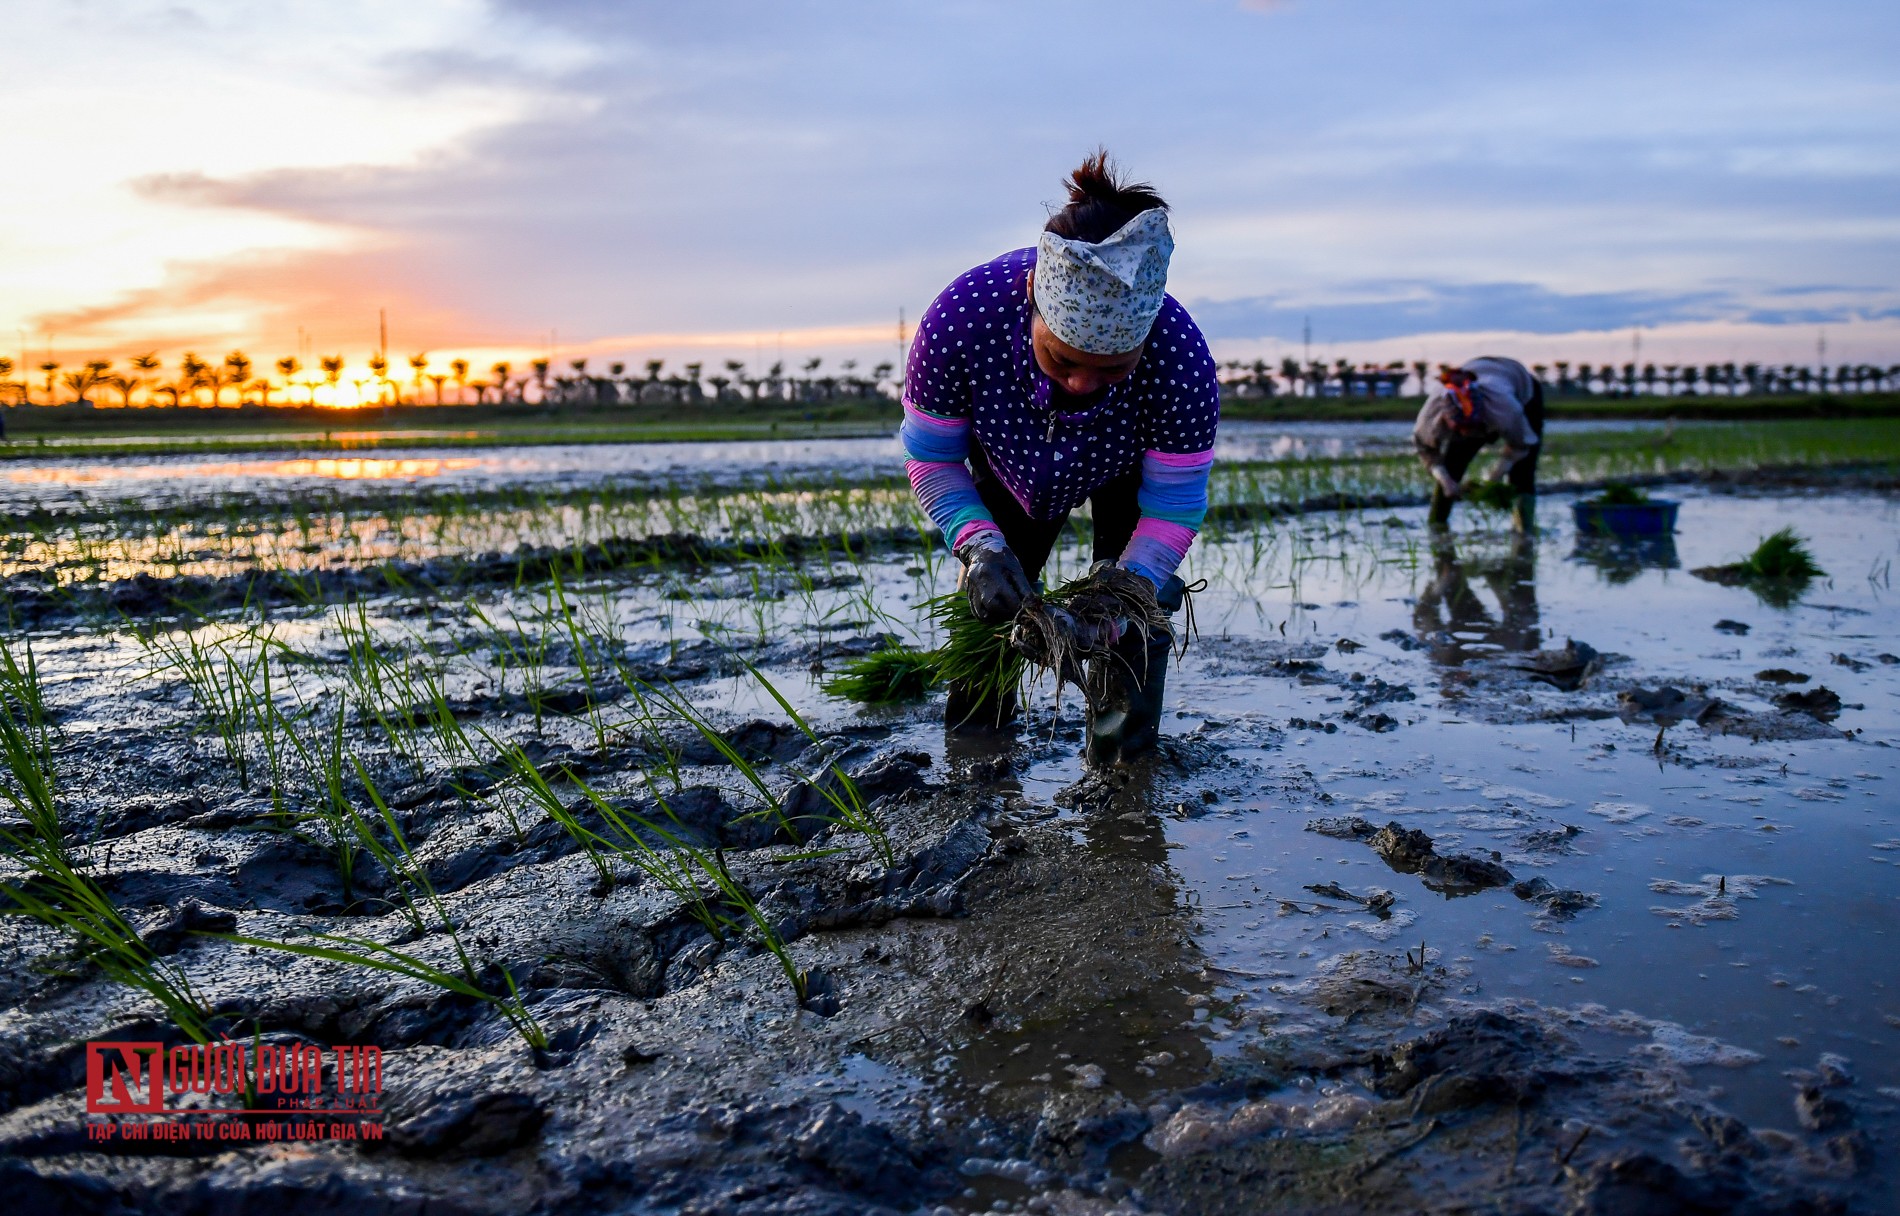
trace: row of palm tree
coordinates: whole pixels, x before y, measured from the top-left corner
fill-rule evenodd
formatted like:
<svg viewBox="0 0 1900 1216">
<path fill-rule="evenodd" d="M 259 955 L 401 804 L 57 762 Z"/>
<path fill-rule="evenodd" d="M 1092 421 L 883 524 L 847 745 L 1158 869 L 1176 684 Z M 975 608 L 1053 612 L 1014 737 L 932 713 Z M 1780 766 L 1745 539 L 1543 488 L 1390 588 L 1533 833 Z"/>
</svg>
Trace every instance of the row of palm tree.
<svg viewBox="0 0 1900 1216">
<path fill-rule="evenodd" d="M 215 362 L 186 351 L 171 370 L 153 352 L 132 357 L 121 370 L 112 360 L 91 360 L 70 371 L 51 358 L 38 365 L 38 383 L 11 359 L 0 356 L 0 403 L 197 407 L 333 404 L 440 405 L 497 402 L 602 405 L 746 400 L 814 403 L 895 395 L 894 364 L 886 361 L 861 374 L 856 360 L 843 360 L 836 373 L 825 373 L 821 356 L 804 361 L 800 375 L 779 362 L 755 376 L 742 361 L 727 360 L 722 374 L 706 375 L 702 362 L 685 363 L 680 373 L 668 374 L 664 359 L 645 362 L 645 376 L 631 375 L 623 361 L 592 371 L 586 358 L 568 361 L 566 372 L 555 373 L 552 359 L 534 359 L 520 375 L 511 362 L 495 362 L 484 379 L 471 379 L 471 362 L 457 357 L 436 372 L 427 352 L 408 357 L 409 377 L 399 379 L 382 353 L 367 357 L 359 374 L 339 355 L 322 356 L 314 369 L 292 355 L 274 361 L 274 378 L 240 350 Z"/>
<path fill-rule="evenodd" d="M 1900 365 L 1844 364 L 1837 367 L 1724 362 L 1720 364 L 1592 364 L 1561 361 L 1531 364 L 1531 371 L 1557 396 L 1595 395 L 1621 397 L 1644 395 L 1757 394 L 1860 393 L 1900 387 Z M 1431 390 L 1445 367 L 1424 362 L 1357 363 L 1342 358 L 1330 364 L 1283 359 L 1276 369 L 1263 360 L 1226 362 L 1219 370 L 1224 391 L 1239 398 L 1382 397 L 1403 395 L 1408 385 L 1415 396 Z"/>
<path fill-rule="evenodd" d="M 857 359 L 843 359 L 836 374 L 826 374 L 822 356 L 805 360 L 799 372 L 788 372 L 784 362 L 775 362 L 756 376 L 742 360 L 726 360 L 723 365 L 724 374 L 707 375 L 704 362 L 683 363 L 681 373 L 667 375 L 665 360 L 648 360 L 644 365 L 645 377 L 628 375 L 626 363 L 608 363 L 604 374 L 590 370 L 587 359 L 571 360 L 566 373 L 551 376 L 549 360 L 536 360 L 532 365 L 537 398 L 542 401 L 602 405 L 715 402 L 727 401 L 820 403 L 839 400 L 895 396 L 894 362 L 881 362 L 865 373 L 859 373 Z M 526 400 L 526 385 L 517 385 L 515 400 Z"/>
<path fill-rule="evenodd" d="M 110 360 L 90 360 L 69 371 L 52 358 L 38 365 L 38 384 L 11 360 L 0 356 L 0 402 L 17 405 L 61 403 L 217 407 L 226 405 L 548 403 L 602 406 L 743 401 L 809 403 L 896 396 L 895 364 L 885 361 L 861 374 L 856 360 L 846 359 L 830 374 L 816 356 L 792 371 L 779 361 L 755 375 L 743 361 L 726 360 L 721 374 L 707 375 L 704 363 L 691 361 L 669 374 L 664 359 L 646 361 L 643 375 L 630 374 L 626 362 L 612 362 L 595 371 L 586 358 L 570 360 L 558 374 L 551 359 L 533 359 L 521 375 L 509 361 L 492 364 L 486 378 L 472 379 L 470 361 L 455 357 L 437 372 L 428 353 L 409 355 L 407 379 L 397 378 L 386 355 L 372 354 L 357 375 L 341 355 L 323 356 L 309 369 L 294 355 L 274 360 L 274 378 L 240 350 L 213 362 L 187 351 L 171 370 L 153 352 L 132 357 L 121 370 Z M 1807 394 L 1883 391 L 1900 385 L 1900 365 L 1844 364 L 1837 367 L 1763 364 L 1594 364 L 1560 361 L 1530 367 L 1555 395 Z M 1273 367 L 1263 360 L 1226 362 L 1219 372 L 1224 391 L 1238 398 L 1388 397 L 1428 391 L 1442 369 L 1425 362 L 1356 363 L 1349 360 L 1299 362 L 1289 357 Z"/>
</svg>

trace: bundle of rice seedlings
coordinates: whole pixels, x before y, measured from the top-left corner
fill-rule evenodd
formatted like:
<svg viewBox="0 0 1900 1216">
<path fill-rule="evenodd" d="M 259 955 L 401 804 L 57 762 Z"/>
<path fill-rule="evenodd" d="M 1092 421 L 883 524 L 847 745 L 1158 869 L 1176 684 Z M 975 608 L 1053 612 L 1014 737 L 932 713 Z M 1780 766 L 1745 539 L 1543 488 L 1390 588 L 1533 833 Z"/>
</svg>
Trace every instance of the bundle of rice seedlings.
<svg viewBox="0 0 1900 1216">
<path fill-rule="evenodd" d="M 1010 624 L 991 627 L 975 620 L 961 594 L 933 601 L 932 610 L 946 630 L 946 644 L 937 652 L 939 679 L 965 684 L 985 702 L 1018 690 L 1029 674 L 1054 671 L 1059 685 L 1073 683 L 1094 699 L 1082 665 L 1086 660 L 1109 654 L 1109 639 L 1133 633 L 1145 642 L 1157 633 L 1173 636 L 1172 623 L 1157 603 L 1153 585 L 1142 575 L 1103 562 L 1081 577 L 1026 602 Z"/>
<path fill-rule="evenodd" d="M 1738 565 L 1745 577 L 1780 580 L 1802 580 L 1826 576 L 1807 547 L 1807 542 L 1790 528 L 1783 528 L 1762 540 L 1752 554 Z"/>
<path fill-rule="evenodd" d="M 879 650 L 852 660 L 822 681 L 821 688 L 829 695 L 865 704 L 889 704 L 921 699 L 940 683 L 937 652 L 896 645 L 888 645 Z"/>
<path fill-rule="evenodd" d="M 993 625 L 979 621 L 971 610 L 966 595 L 960 590 L 934 598 L 927 604 L 928 613 L 942 631 L 945 641 L 934 653 L 936 681 L 943 684 L 955 684 L 967 690 L 976 703 L 1000 703 L 1019 689 L 1028 671 L 1025 658 L 1009 644 L 1013 623 Z"/>
<path fill-rule="evenodd" d="M 1728 586 L 1746 586 L 1769 606 L 1785 608 L 1797 601 L 1811 579 L 1826 576 L 1807 547 L 1807 542 L 1790 528 L 1784 528 L 1763 539 L 1752 554 L 1740 561 L 1719 566 L 1697 568 L 1690 572 L 1697 577 Z"/>
<path fill-rule="evenodd" d="M 1513 506 L 1515 492 L 1509 484 L 1501 481 L 1481 480 L 1466 485 L 1463 496 L 1474 507 L 1496 510 L 1509 510 Z"/>
<path fill-rule="evenodd" d="M 1610 482 L 1605 484 L 1597 495 L 1588 501 L 1593 505 L 1608 506 L 1635 506 L 1646 505 L 1651 501 L 1646 492 L 1640 488 L 1621 482 Z"/>
<path fill-rule="evenodd" d="M 976 619 L 962 590 L 933 598 L 926 607 L 945 639 L 934 652 L 894 645 L 852 661 L 822 683 L 825 693 L 862 703 L 877 704 L 919 699 L 936 687 L 955 684 L 964 690 L 974 704 L 999 704 L 1018 692 L 1032 672 L 1055 671 L 1059 681 L 1088 689 L 1082 674 L 1084 661 L 1108 653 L 1108 639 L 1132 632 L 1144 641 L 1158 633 L 1174 636 L 1169 616 L 1157 604 L 1153 585 L 1144 576 L 1104 563 L 1086 575 L 1026 601 L 1012 621 L 992 626 Z"/>
<path fill-rule="evenodd" d="M 1012 626 L 1011 645 L 1040 668 L 1062 671 L 1075 660 L 1090 658 L 1106 650 L 1108 639 L 1128 631 L 1138 635 L 1144 642 L 1158 632 L 1170 635 L 1172 628 L 1168 616 L 1158 606 L 1153 585 L 1144 576 L 1103 563 L 1086 575 L 1024 605 Z"/>
</svg>

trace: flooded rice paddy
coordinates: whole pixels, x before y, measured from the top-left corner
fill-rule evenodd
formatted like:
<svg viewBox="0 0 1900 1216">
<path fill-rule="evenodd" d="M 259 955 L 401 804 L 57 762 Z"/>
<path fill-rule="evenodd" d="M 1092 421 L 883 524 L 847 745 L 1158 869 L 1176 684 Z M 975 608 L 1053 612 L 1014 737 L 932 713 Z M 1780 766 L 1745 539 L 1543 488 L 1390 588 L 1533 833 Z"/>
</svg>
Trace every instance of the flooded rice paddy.
<svg viewBox="0 0 1900 1216">
<path fill-rule="evenodd" d="M 481 450 L 386 450 L 367 456 L 270 458 L 206 463 L 194 457 L 70 459 L 0 467 L 0 496 L 14 524 L 0 539 L 0 578 L 14 583 L 12 599 L 36 616 L 29 589 L 51 598 L 94 597 L 108 585 L 133 579 L 198 580 L 395 566 L 397 579 L 412 580 L 418 565 L 446 566 L 534 551 L 681 538 L 764 551 L 779 541 L 890 534 L 917 523 L 891 440 L 832 440 L 761 444 L 604 444 Z M 1544 460 L 1545 483 L 1587 485 L 1614 479 L 1663 482 L 1853 462 L 1895 448 L 1897 426 L 1879 419 L 1817 428 L 1802 423 L 1657 425 L 1552 424 L 1556 450 Z M 1215 519 L 1227 523 L 1330 506 L 1401 504 L 1420 500 L 1417 470 L 1398 424 L 1241 424 L 1224 433 L 1211 491 Z"/>
<path fill-rule="evenodd" d="M 192 616 L 182 596 L 48 600 L 6 642 L 36 665 L 64 846 L 218 1034 L 383 1047 L 390 1143 L 168 1153 L 83 1143 L 83 1040 L 179 1036 L 161 1011 L 25 917 L 6 927 L 0 1130 L 8 1185 L 31 1201 L 194 1209 L 287 1200 L 302 1209 L 770 1211 L 1885 1211 L 1899 1199 L 1900 1033 L 1900 617 L 1891 583 L 1900 501 L 1867 488 L 1684 485 L 1678 535 L 1638 549 L 1578 537 L 1563 494 L 1546 495 L 1534 538 L 1470 509 L 1437 537 L 1395 472 L 1386 505 L 1316 512 L 1234 481 L 1229 503 L 1281 501 L 1283 510 L 1228 513 L 1190 557 L 1197 636 L 1171 676 L 1165 746 L 1152 763 L 1104 775 L 1082 770 L 1076 694 L 1041 689 L 1017 730 L 997 738 L 945 737 L 940 702 L 866 709 L 826 697 L 824 674 L 892 637 L 927 643 L 918 607 L 955 578 L 892 488 L 835 486 L 719 496 L 719 515 L 625 497 L 626 515 L 514 535 L 541 507 L 467 511 L 468 533 L 331 555 L 313 569 L 412 559 L 408 574 Z M 1827 577 L 1786 596 L 1696 578 L 1784 525 L 1808 537 Z M 127 563 L 148 581 L 231 578 L 289 556 L 225 548 L 198 567 Z M 704 541 L 607 562 L 622 531 Z M 533 544 L 554 555 L 481 579 L 476 558 Z M 320 935 L 358 961 L 285 952 Z M 1060 551 L 1051 579 L 1082 572 L 1081 544 Z M 392 948 L 434 969 L 389 970 Z"/>
<path fill-rule="evenodd" d="M 369 495 L 392 486 L 476 495 L 510 488 L 701 484 L 822 476 L 860 480 L 888 474 L 903 458 L 895 436 L 884 438 L 648 443 L 588 443 L 482 447 L 398 446 L 384 439 L 371 451 L 330 455 L 285 455 L 264 451 L 250 457 L 188 455 L 38 458 L 30 451 L 0 466 L 0 505 L 10 511 L 85 511 L 111 503 L 140 508 L 258 499 L 276 502 L 340 491 Z M 1226 461 L 1279 460 L 1395 453 L 1409 444 L 1409 427 L 1399 423 L 1339 424 L 1303 422 L 1279 424 L 1236 422 L 1223 427 L 1217 452 Z M 380 438 L 376 432 L 361 432 L 361 439 Z M 1594 424 L 1566 424 L 1586 430 Z"/>
</svg>

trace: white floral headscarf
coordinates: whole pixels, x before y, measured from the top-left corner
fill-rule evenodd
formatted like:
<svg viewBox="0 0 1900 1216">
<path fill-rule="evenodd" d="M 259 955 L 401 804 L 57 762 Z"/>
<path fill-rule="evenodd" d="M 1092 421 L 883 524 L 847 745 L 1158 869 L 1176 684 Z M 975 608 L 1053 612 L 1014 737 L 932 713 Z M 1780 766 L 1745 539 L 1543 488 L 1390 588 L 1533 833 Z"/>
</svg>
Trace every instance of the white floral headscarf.
<svg viewBox="0 0 1900 1216">
<path fill-rule="evenodd" d="M 1034 283 L 1035 306 L 1057 339 L 1083 352 L 1101 355 L 1119 354 L 1138 349 L 1146 340 L 1162 304 L 1173 240 L 1166 209 L 1154 208 L 1141 213 L 1099 244 L 1073 240 L 1045 230 L 1040 237 Z"/>
</svg>

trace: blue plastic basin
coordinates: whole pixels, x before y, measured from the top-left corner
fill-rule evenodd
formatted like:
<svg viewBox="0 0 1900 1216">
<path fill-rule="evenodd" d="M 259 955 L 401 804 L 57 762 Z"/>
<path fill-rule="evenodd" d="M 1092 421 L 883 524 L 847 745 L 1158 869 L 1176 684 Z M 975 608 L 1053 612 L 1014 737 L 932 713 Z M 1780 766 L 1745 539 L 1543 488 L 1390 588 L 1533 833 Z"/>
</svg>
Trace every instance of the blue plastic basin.
<svg viewBox="0 0 1900 1216">
<path fill-rule="evenodd" d="M 1629 536 L 1650 536 L 1672 534 L 1675 528 L 1679 502 L 1666 500 L 1652 500 L 1648 503 L 1631 505 L 1606 505 L 1579 499 L 1573 506 L 1578 533 L 1590 535 Z"/>
</svg>

